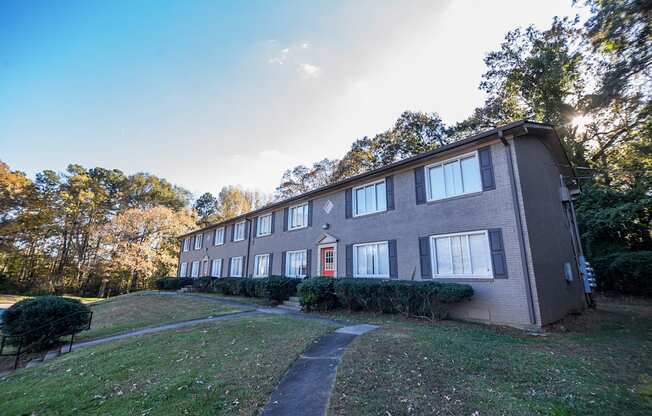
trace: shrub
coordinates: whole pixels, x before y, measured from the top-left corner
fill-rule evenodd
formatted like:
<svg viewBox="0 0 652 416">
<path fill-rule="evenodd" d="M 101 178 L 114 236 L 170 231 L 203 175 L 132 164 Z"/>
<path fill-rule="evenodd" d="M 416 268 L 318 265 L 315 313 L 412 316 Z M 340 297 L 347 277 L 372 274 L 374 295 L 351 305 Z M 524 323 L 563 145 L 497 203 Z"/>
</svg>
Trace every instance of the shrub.
<svg viewBox="0 0 652 416">
<path fill-rule="evenodd" d="M 212 282 L 212 278 L 210 277 L 200 277 L 202 278 L 194 279 L 194 280 L 192 284 L 194 290 L 203 291 L 207 291 L 211 286 Z"/>
<path fill-rule="evenodd" d="M 296 294 L 296 290 L 297 286 L 301 280 L 297 279 L 275 276 L 265 278 L 232 278 L 230 277 L 215 279 L 212 284 L 207 290 L 226 295 L 230 295 L 261 298 L 267 299 L 271 302 L 281 302 Z"/>
<path fill-rule="evenodd" d="M 596 273 L 596 278 L 599 290 L 609 292 L 616 292 L 621 294 L 648 297 L 652 297 L 652 259 L 652 251 L 638 251 L 634 252 L 619 252 L 592 259 L 591 263 Z"/>
<path fill-rule="evenodd" d="M 180 278 L 174 277 L 162 277 L 155 280 L 155 285 L 156 289 L 161 290 L 178 290 L 183 287 L 190 285 L 194 285 L 195 279 L 184 277 Z"/>
<path fill-rule="evenodd" d="M 335 294 L 333 278 L 319 277 L 305 279 L 298 285 L 297 289 L 301 304 L 304 309 L 308 311 L 315 310 L 321 310 L 321 311 L 333 309 L 338 305 L 338 300 Z"/>
<path fill-rule="evenodd" d="M 70 334 L 73 328 L 80 329 L 88 324 L 89 308 L 77 300 L 55 296 L 44 296 L 35 298 L 22 300 L 11 306 L 4 314 L 4 325 L 2 329 L 3 334 L 12 336 L 25 335 L 23 345 L 35 350 L 45 349 L 56 343 L 59 337 Z M 19 338 L 9 338 L 9 343 L 18 344 Z"/>
</svg>

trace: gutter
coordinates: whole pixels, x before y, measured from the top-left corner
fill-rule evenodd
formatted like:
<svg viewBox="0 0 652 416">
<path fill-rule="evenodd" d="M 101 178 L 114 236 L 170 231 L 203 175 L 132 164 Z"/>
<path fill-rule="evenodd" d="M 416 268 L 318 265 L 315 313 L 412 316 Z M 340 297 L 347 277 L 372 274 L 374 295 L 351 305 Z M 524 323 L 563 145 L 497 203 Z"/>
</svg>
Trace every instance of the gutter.
<svg viewBox="0 0 652 416">
<path fill-rule="evenodd" d="M 510 184 L 515 215 L 520 252 L 524 271 L 524 279 L 530 324 L 536 325 L 536 320 L 535 307 L 533 299 L 532 288 L 530 280 L 530 269 L 528 263 L 527 254 L 525 248 L 525 234 L 522 223 L 520 206 L 516 184 L 516 179 L 510 143 L 505 138 L 502 130 L 498 130 L 498 136 L 504 146 L 507 157 L 508 167 L 510 174 Z M 524 127 L 524 134 L 527 134 L 527 127 Z"/>
</svg>

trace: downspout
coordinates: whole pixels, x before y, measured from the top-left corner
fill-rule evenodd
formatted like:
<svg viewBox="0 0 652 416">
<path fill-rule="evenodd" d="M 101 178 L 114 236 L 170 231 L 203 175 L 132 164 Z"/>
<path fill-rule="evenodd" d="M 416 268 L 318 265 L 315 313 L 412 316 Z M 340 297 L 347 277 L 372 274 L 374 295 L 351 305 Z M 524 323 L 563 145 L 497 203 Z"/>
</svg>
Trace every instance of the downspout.
<svg viewBox="0 0 652 416">
<path fill-rule="evenodd" d="M 249 277 L 249 272 L 248 272 L 250 260 L 251 234 L 252 236 L 252 223 L 251 219 L 246 219 L 244 220 L 248 222 L 247 229 L 247 250 L 245 266 L 245 271 L 244 275 L 245 277 Z"/>
<path fill-rule="evenodd" d="M 510 174 L 510 181 L 513 205 L 515 213 L 518 238 L 522 264 L 525 272 L 524 279 L 530 324 L 536 324 L 536 317 L 531 284 L 530 279 L 530 270 L 527 259 L 527 254 L 525 248 L 525 235 L 522 223 L 520 205 L 518 197 L 514 167 L 510 144 L 505 138 L 502 130 L 498 130 L 498 136 L 505 147 L 507 158 L 508 167 Z"/>
</svg>

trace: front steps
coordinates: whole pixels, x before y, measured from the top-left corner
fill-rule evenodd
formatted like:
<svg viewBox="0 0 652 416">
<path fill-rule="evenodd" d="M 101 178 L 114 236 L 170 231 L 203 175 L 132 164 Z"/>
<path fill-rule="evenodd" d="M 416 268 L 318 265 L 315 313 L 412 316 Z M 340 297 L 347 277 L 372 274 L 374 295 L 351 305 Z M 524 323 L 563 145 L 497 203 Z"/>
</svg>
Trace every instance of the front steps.
<svg viewBox="0 0 652 416">
<path fill-rule="evenodd" d="M 297 311 L 300 311 L 301 309 L 300 301 L 299 297 L 293 296 L 295 297 L 290 297 L 289 300 L 284 301 L 283 304 L 279 305 L 279 307 L 280 307 Z"/>
</svg>

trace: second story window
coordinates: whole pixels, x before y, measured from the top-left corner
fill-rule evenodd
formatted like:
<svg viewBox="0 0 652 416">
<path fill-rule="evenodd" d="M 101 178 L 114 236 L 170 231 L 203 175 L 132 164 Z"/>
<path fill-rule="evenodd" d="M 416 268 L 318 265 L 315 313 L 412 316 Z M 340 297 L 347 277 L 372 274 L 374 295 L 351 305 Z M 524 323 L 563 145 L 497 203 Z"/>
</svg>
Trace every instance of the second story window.
<svg viewBox="0 0 652 416">
<path fill-rule="evenodd" d="M 233 241 L 241 241 L 245 239 L 245 222 L 243 221 L 238 223 L 234 224 L 233 239 Z"/>
<path fill-rule="evenodd" d="M 308 226 L 308 213 L 309 209 L 308 207 L 308 203 L 304 203 L 304 204 L 292 207 L 289 208 L 288 217 L 288 229 L 291 230 L 296 229 L 303 228 Z"/>
<path fill-rule="evenodd" d="M 202 247 L 203 238 L 203 234 L 198 234 L 195 238 L 194 249 L 197 250 L 201 249 Z"/>
<path fill-rule="evenodd" d="M 224 244 L 224 241 L 225 231 L 224 227 L 221 227 L 215 230 L 214 243 L 215 246 Z"/>
<path fill-rule="evenodd" d="M 465 155 L 453 160 L 449 160 L 428 166 L 425 168 L 426 174 L 427 194 L 428 200 L 435 200 L 447 198 L 459 195 L 482 191 L 482 185 L 478 157 L 477 153 Z"/>
<path fill-rule="evenodd" d="M 183 252 L 188 252 L 190 248 L 190 238 L 185 238 L 183 241 Z"/>
<path fill-rule="evenodd" d="M 256 231 L 256 236 L 260 237 L 261 236 L 271 235 L 271 228 L 272 214 L 268 214 L 257 218 Z"/>
<path fill-rule="evenodd" d="M 377 182 L 358 187 L 353 189 L 353 209 L 354 217 L 387 210 L 387 197 L 385 180 Z"/>
</svg>

